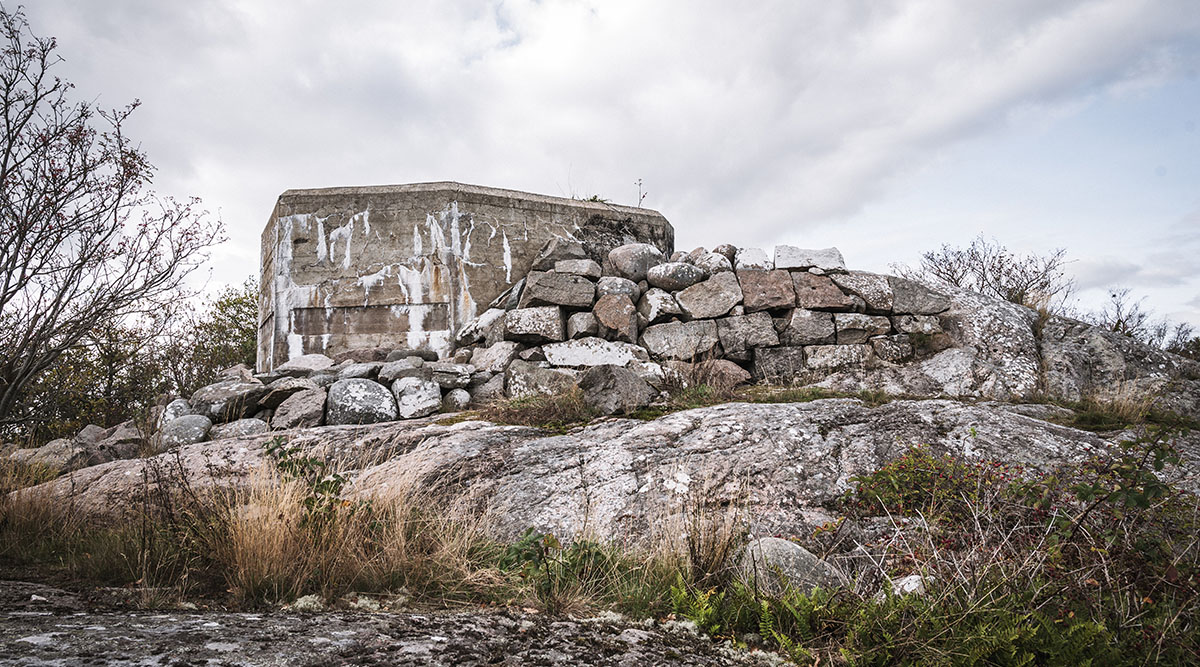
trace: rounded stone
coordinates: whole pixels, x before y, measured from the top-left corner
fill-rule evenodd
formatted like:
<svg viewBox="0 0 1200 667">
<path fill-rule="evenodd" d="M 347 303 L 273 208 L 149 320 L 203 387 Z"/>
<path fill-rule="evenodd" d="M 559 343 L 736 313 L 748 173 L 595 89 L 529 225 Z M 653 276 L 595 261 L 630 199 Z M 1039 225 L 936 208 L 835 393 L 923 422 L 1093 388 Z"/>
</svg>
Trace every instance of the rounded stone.
<svg viewBox="0 0 1200 667">
<path fill-rule="evenodd" d="M 704 280 L 709 276 L 704 270 L 690 263 L 678 262 L 669 262 L 648 268 L 646 279 L 650 285 L 669 292 L 679 291 Z"/>
<path fill-rule="evenodd" d="M 398 411 L 395 398 L 387 388 L 371 380 L 358 378 L 335 381 L 329 388 L 326 406 L 326 423 L 331 425 L 348 424 L 365 424 L 397 420 Z"/>
<path fill-rule="evenodd" d="M 206 439 L 212 427 L 212 422 L 209 418 L 202 415 L 183 415 L 171 420 L 165 424 L 160 433 L 161 449 L 169 449 L 181 446 L 202 442 Z"/>
</svg>

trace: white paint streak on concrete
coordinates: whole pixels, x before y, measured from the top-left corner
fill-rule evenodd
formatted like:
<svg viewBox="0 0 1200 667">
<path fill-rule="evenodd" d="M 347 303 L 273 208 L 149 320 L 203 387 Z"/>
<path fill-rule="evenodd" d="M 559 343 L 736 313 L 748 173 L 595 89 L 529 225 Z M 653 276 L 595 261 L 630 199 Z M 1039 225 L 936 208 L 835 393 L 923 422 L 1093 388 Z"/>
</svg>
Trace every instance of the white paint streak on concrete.
<svg viewBox="0 0 1200 667">
<path fill-rule="evenodd" d="M 328 257 L 328 250 L 324 227 L 325 217 L 316 217 L 317 227 L 317 257 L 318 263 L 323 263 L 327 261 Z"/>
<path fill-rule="evenodd" d="M 503 244 L 503 259 L 506 275 L 506 284 L 512 284 L 512 257 L 510 244 L 506 232 L 503 232 L 503 236 L 502 240 Z"/>
<path fill-rule="evenodd" d="M 448 217 L 450 230 L 451 242 L 450 250 L 454 256 L 462 257 L 463 255 L 459 221 L 460 217 L 457 200 L 450 204 L 449 209 L 443 213 L 443 218 Z"/>
<path fill-rule="evenodd" d="M 371 289 L 376 287 L 383 283 L 386 278 L 391 276 L 393 265 L 385 265 L 376 272 L 359 277 L 356 282 L 364 291 L 363 306 L 369 305 L 369 297 Z"/>
<path fill-rule="evenodd" d="M 335 254 L 336 246 L 337 242 L 344 241 L 344 256 L 342 262 L 343 269 L 349 270 L 352 261 L 351 248 L 355 220 L 359 215 L 355 215 L 345 224 L 330 232 L 329 237 L 329 241 L 331 248 L 331 255 Z"/>
<path fill-rule="evenodd" d="M 412 244 L 414 257 L 420 257 L 423 253 L 423 241 L 420 233 L 419 224 L 413 224 L 413 240 Z"/>
</svg>

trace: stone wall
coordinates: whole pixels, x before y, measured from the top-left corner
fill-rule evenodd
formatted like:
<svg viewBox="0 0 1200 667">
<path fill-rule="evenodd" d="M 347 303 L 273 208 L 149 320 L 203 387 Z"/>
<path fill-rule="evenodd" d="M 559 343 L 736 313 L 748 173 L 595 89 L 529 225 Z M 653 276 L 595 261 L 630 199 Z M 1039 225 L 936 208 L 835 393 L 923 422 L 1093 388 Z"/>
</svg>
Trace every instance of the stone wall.
<svg viewBox="0 0 1200 667">
<path fill-rule="evenodd" d="M 550 238 L 579 241 L 590 256 L 601 262 L 612 247 L 642 241 L 670 254 L 675 236 L 670 223 L 656 211 L 445 182 L 391 186 L 290 190 L 280 196 L 262 237 L 258 370 L 267 372 L 288 359 L 311 353 L 335 355 L 351 349 L 389 347 L 431 351 L 443 355 L 451 351 L 453 334 L 478 311 L 529 271 L 534 256 Z"/>
</svg>

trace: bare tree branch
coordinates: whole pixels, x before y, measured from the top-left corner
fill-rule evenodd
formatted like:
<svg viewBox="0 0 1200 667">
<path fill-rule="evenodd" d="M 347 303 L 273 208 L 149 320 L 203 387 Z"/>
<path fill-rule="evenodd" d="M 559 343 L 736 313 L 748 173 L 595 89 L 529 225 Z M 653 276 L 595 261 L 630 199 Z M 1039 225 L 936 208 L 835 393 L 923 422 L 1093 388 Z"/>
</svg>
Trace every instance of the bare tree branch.
<svg viewBox="0 0 1200 667">
<path fill-rule="evenodd" d="M 184 279 L 207 259 L 207 249 L 223 239 L 223 226 L 200 211 L 197 199 L 183 202 L 157 197 L 148 187 L 155 171 L 144 153 L 123 134 L 123 125 L 139 104 L 135 102 L 121 109 L 99 111 L 68 96 L 73 86 L 50 72 L 59 61 L 54 39 L 34 37 L 20 8 L 12 13 L 0 6 L 0 97 L 3 101 L 3 146 L 0 150 L 0 318 L 0 423 L 10 421 L 21 390 L 98 326 L 140 313 L 150 312 L 179 297 Z"/>
</svg>

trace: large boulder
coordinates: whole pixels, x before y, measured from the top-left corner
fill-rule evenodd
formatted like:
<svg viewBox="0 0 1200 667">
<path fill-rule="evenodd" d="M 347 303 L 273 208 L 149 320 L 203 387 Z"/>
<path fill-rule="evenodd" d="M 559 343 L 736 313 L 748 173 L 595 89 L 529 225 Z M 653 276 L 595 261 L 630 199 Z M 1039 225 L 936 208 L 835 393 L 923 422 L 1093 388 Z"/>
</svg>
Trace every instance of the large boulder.
<svg viewBox="0 0 1200 667">
<path fill-rule="evenodd" d="M 227 439 L 259 434 L 268 432 L 271 428 L 265 420 L 254 418 L 247 418 L 212 427 L 208 435 L 211 440 Z"/>
<path fill-rule="evenodd" d="M 780 336 L 782 344 L 792 346 L 823 344 L 830 344 L 835 342 L 836 330 L 834 323 L 834 314 L 825 312 L 796 308 L 786 320 L 786 325 Z"/>
<path fill-rule="evenodd" d="M 608 365 L 624 366 L 634 361 L 647 361 L 649 358 L 645 350 L 639 346 L 620 342 L 613 342 L 594 337 L 544 345 L 542 349 L 547 361 L 554 366 L 585 367 Z"/>
<path fill-rule="evenodd" d="M 762 248 L 750 248 L 738 248 L 733 264 L 735 270 L 770 270 L 775 268 L 773 261 Z"/>
<path fill-rule="evenodd" d="M 425 365 L 430 371 L 430 380 L 435 383 L 443 389 L 465 388 L 470 384 L 472 375 L 476 370 L 473 365 L 444 362 L 433 362 Z"/>
<path fill-rule="evenodd" d="M 268 391 L 258 402 L 260 409 L 275 409 L 289 397 L 302 391 L 317 389 L 317 385 L 310 378 L 297 378 L 285 377 L 268 385 Z"/>
<path fill-rule="evenodd" d="M 506 335 L 509 339 L 523 342 L 536 343 L 561 341 L 565 339 L 564 319 L 561 309 L 557 306 L 545 306 L 541 307 L 519 308 L 507 312 L 505 316 L 505 327 Z"/>
<path fill-rule="evenodd" d="M 889 334 L 891 330 L 891 321 L 885 316 L 854 313 L 837 313 L 833 316 L 836 329 L 836 342 L 840 345 L 865 343 L 870 337 Z"/>
<path fill-rule="evenodd" d="M 599 322 L 595 314 L 589 311 L 574 312 L 567 318 L 566 327 L 566 338 L 572 340 L 581 338 L 597 336 L 599 333 Z"/>
<path fill-rule="evenodd" d="M 806 359 L 805 348 L 784 346 L 772 348 L 759 348 L 754 351 L 754 375 L 761 380 L 774 384 L 788 384 L 800 377 L 806 368 Z"/>
<path fill-rule="evenodd" d="M 819 249 L 804 249 L 788 245 L 776 245 L 774 251 L 774 264 L 776 269 L 805 270 L 814 268 L 827 272 L 838 272 L 846 270 L 845 263 L 842 255 L 838 249 L 834 247 Z"/>
<path fill-rule="evenodd" d="M 337 381 L 330 386 L 326 402 L 326 423 L 331 425 L 348 424 L 368 424 L 396 420 L 398 415 L 395 397 L 387 388 L 374 381 L 365 379 L 347 379 Z"/>
<path fill-rule="evenodd" d="M 534 259 L 531 269 L 535 271 L 545 271 L 554 269 L 559 261 L 588 260 L 589 256 L 585 250 L 581 242 L 556 236 L 546 242 Z"/>
<path fill-rule="evenodd" d="M 613 294 L 600 297 L 597 301 L 593 310 L 598 326 L 597 332 L 601 337 L 611 340 L 632 343 L 638 340 L 638 312 L 628 295 Z"/>
<path fill-rule="evenodd" d="M 648 327 L 642 334 L 641 342 L 654 358 L 689 361 L 704 358 L 711 354 L 719 341 L 716 322 L 710 320 L 697 320 L 689 322 L 669 322 Z"/>
<path fill-rule="evenodd" d="M 416 377 L 424 379 L 430 379 L 433 373 L 425 360 L 417 357 L 410 357 L 388 362 L 387 361 L 377 374 L 378 383 L 389 385 L 396 380 L 405 377 Z"/>
<path fill-rule="evenodd" d="M 610 294 L 623 294 L 629 296 L 632 301 L 636 302 L 640 297 L 642 292 L 637 283 L 622 277 L 614 276 L 605 276 L 600 278 L 597 284 L 597 298 Z"/>
<path fill-rule="evenodd" d="M 275 367 L 273 372 L 277 375 L 293 377 L 306 377 L 320 371 L 328 369 L 334 365 L 334 360 L 324 354 L 306 354 L 292 357 L 282 365 Z"/>
<path fill-rule="evenodd" d="M 857 271 L 846 274 L 834 274 L 831 279 L 845 292 L 860 297 L 865 303 L 867 312 L 874 313 L 889 313 L 893 308 L 894 296 L 888 276 Z"/>
<path fill-rule="evenodd" d="M 520 350 L 520 345 L 512 341 L 501 341 L 485 348 L 476 348 L 471 357 L 471 365 L 478 369 L 495 373 L 502 372 L 512 360 L 516 358 L 517 354 Z"/>
<path fill-rule="evenodd" d="M 273 429 L 310 428 L 324 424 L 325 405 L 327 393 L 325 389 L 316 388 L 303 390 L 291 395 L 282 402 L 273 412 L 270 424 Z"/>
<path fill-rule="evenodd" d="M 815 274 L 804 272 L 791 272 L 797 307 L 806 309 L 843 311 L 865 309 L 865 303 L 861 298 L 846 294 L 833 281 L 829 276 Z"/>
<path fill-rule="evenodd" d="M 658 248 L 644 243 L 631 243 L 614 248 L 609 252 L 608 257 L 609 262 L 618 276 L 628 279 L 636 283 L 646 279 L 649 269 L 665 262 L 666 259 Z"/>
<path fill-rule="evenodd" d="M 259 410 L 259 400 L 269 392 L 268 386 L 257 380 L 248 381 L 238 380 L 225 380 L 201 388 L 192 394 L 189 402 L 193 412 L 208 417 L 215 423 L 227 422 L 252 415 Z"/>
<path fill-rule="evenodd" d="M 562 434 L 532 428 L 475 421 L 447 424 L 429 420 L 307 430 L 291 434 L 288 443 L 315 457 L 337 452 L 355 474 L 352 493 L 364 499 L 393 490 L 402 481 L 433 492 L 469 491 L 473 502 L 490 509 L 489 536 L 512 540 L 529 527 L 567 537 L 588 531 L 599 539 L 646 538 L 690 512 L 718 511 L 736 505 L 751 535 L 808 535 L 820 524 L 837 518 L 827 509 L 860 477 L 899 457 L 914 443 L 926 443 L 933 455 L 951 454 L 975 462 L 1000 459 L 1034 474 L 1051 472 L 1062 464 L 1086 461 L 1118 446 L 1102 436 L 1049 423 L 1024 406 L 942 400 L 895 400 L 875 408 L 856 399 L 826 399 L 802 403 L 768 404 L 732 403 L 676 412 L 651 421 L 611 418 Z M 49 498 L 72 504 L 83 513 L 130 514 L 135 509 L 111 498 L 131 495 L 150 466 L 178 463 L 198 488 L 247 483 L 251 471 L 269 459 L 264 450 L 272 435 L 263 433 L 257 440 L 199 443 L 150 459 L 130 459 L 88 468 L 38 488 Z M 1200 450 L 1200 435 L 1175 440 L 1185 455 L 1184 468 L 1163 470 L 1168 480 L 1191 492 L 1200 487 L 1195 453 Z M 753 480 L 750 490 L 740 480 Z"/>
<path fill-rule="evenodd" d="M 405 419 L 420 418 L 436 412 L 442 407 L 442 396 L 441 389 L 437 383 L 413 377 L 407 377 L 396 380 L 391 386 L 391 391 L 395 398 L 394 405 L 396 405 L 399 417 Z"/>
<path fill-rule="evenodd" d="M 773 596 L 780 595 L 787 587 L 806 596 L 818 588 L 828 590 L 843 585 L 844 576 L 833 566 L 792 541 L 776 537 L 764 537 L 752 541 L 744 547 L 738 560 L 737 576 L 741 583 L 751 590 Z"/>
<path fill-rule="evenodd" d="M 602 274 L 601 266 L 596 262 L 590 259 L 575 259 L 561 260 L 555 263 L 553 270 L 558 273 L 572 274 L 585 277 L 594 280 L 598 280 Z"/>
<path fill-rule="evenodd" d="M 175 419 L 182 416 L 192 414 L 191 406 L 186 399 L 180 398 L 176 398 L 168 403 L 164 408 L 159 418 L 158 423 L 160 429 L 166 424 Z"/>
<path fill-rule="evenodd" d="M 735 273 L 723 272 L 683 290 L 675 296 L 680 307 L 688 317 L 695 319 L 717 318 L 725 315 L 735 306 L 742 302 L 743 295 L 739 281 Z"/>
<path fill-rule="evenodd" d="M 637 305 L 638 314 L 644 318 L 646 324 L 656 324 L 668 321 L 674 317 L 684 313 L 674 296 L 663 290 L 656 288 L 649 288 L 641 297 Z"/>
<path fill-rule="evenodd" d="M 747 312 L 766 310 L 779 310 L 793 308 L 795 304 L 795 292 L 790 272 L 780 270 L 739 270 L 737 276 L 743 296 L 743 303 Z"/>
<path fill-rule="evenodd" d="M 893 294 L 892 310 L 897 315 L 933 315 L 946 311 L 950 306 L 950 300 L 948 296 L 914 280 L 889 275 L 887 279 Z"/>
<path fill-rule="evenodd" d="M 602 365 L 593 367 L 586 371 L 580 379 L 578 385 L 583 392 L 585 404 L 591 409 L 603 415 L 628 414 L 646 406 L 658 396 L 658 391 L 631 370 L 615 365 Z"/>
<path fill-rule="evenodd" d="M 184 415 L 175 418 L 165 424 L 159 434 L 159 444 L 161 449 L 168 450 L 206 440 L 213 424 L 210 419 L 201 415 Z"/>
<path fill-rule="evenodd" d="M 563 306 L 577 308 L 590 308 L 595 299 L 596 286 L 592 281 L 581 275 L 550 272 L 531 272 L 526 279 L 526 286 L 518 305 L 519 308 L 528 308 L 538 306 Z"/>
<path fill-rule="evenodd" d="M 708 277 L 708 273 L 702 269 L 692 264 L 681 262 L 668 262 L 651 267 L 647 272 L 646 280 L 652 286 L 669 292 L 673 292 L 684 289 L 703 280 Z"/>
<path fill-rule="evenodd" d="M 506 370 L 504 386 L 506 394 L 511 398 L 520 398 L 541 395 L 557 395 L 570 390 L 576 383 L 577 375 L 567 370 L 546 368 L 531 362 L 515 359 Z"/>
<path fill-rule="evenodd" d="M 723 351 L 727 354 L 736 354 L 746 352 L 758 347 L 772 347 L 780 344 L 780 340 L 771 317 L 766 312 L 759 312 L 746 315 L 726 317 L 716 320 L 718 335 Z"/>
</svg>

